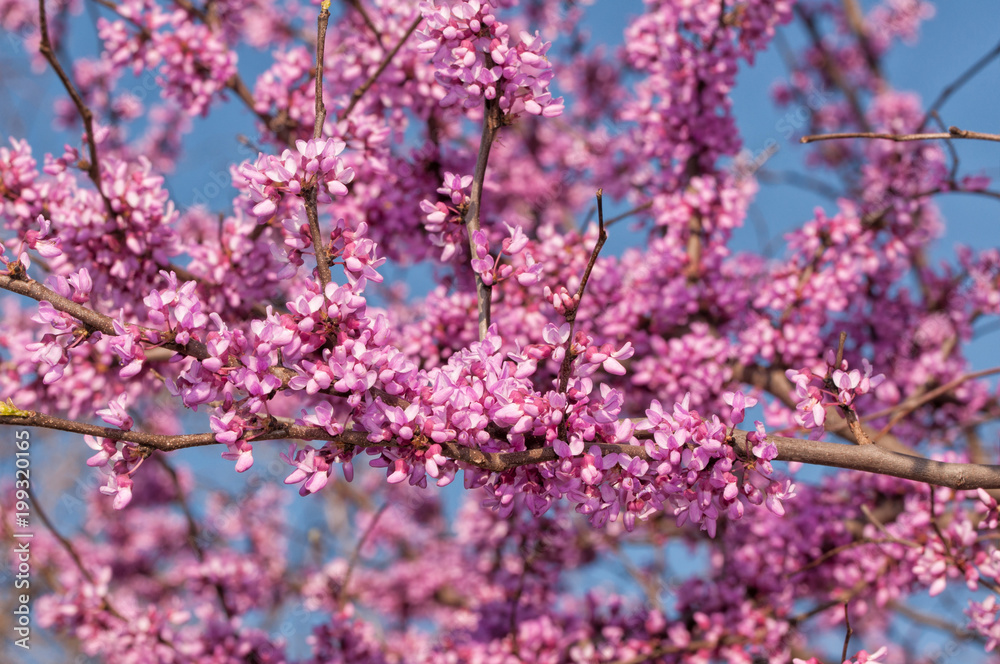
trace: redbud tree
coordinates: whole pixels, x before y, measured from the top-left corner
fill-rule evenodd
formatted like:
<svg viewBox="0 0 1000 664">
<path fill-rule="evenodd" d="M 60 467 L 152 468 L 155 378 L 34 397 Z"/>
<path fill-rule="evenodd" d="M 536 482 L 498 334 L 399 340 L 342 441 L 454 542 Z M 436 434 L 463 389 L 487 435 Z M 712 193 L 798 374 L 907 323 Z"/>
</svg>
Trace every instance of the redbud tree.
<svg viewBox="0 0 1000 664">
<path fill-rule="evenodd" d="M 0 400 L 4 449 L 34 463 L 29 473 L 3 477 L 3 529 L 10 566 L 3 621 L 13 657 L 56 661 L 227 663 L 939 662 L 959 651 L 986 659 L 1000 641 L 999 468 L 989 442 L 1000 408 L 991 365 L 975 366 L 968 344 L 1000 311 L 1000 254 L 989 242 L 932 260 L 946 227 L 936 200 L 954 193 L 997 199 L 987 177 L 961 169 L 955 144 L 1000 137 L 945 122 L 948 97 L 1000 54 L 995 47 L 930 103 L 889 83 L 882 62 L 898 41 L 912 41 L 934 9 L 921 0 L 818 2 L 649 0 L 630 18 L 619 48 L 596 45 L 582 25 L 590 3 L 561 0 L 353 0 L 342 3 L 172 0 L 1 0 L 0 26 L 26 44 L 25 63 L 60 87 L 58 102 L 37 112 L 67 137 L 63 148 L 9 135 L 0 149 Z M 788 231 L 774 256 L 735 244 L 774 146 L 755 152 L 742 142 L 729 95 L 741 73 L 795 25 L 807 38 L 785 49 L 789 71 L 773 90 L 774 102 L 794 111 L 807 164 L 833 194 Z M 200 147 L 189 139 L 193 120 L 224 112 L 251 116 L 256 133 L 232 139 L 231 190 L 205 205 L 181 208 L 164 179 Z M 87 445 L 90 457 L 69 472 L 91 478 L 70 521 L 66 487 L 47 471 Z M 217 450 L 234 475 L 204 477 L 184 461 L 198 447 Z M 935 649 L 906 636 L 905 626 L 938 631 Z M 403 267 L 433 284 L 387 284 Z M 602 251 L 609 235 L 630 238 L 624 251 Z M 79 35 L 96 48 L 86 55 L 66 48 Z M 240 62 L 254 48 L 267 62 L 256 70 Z"/>
</svg>

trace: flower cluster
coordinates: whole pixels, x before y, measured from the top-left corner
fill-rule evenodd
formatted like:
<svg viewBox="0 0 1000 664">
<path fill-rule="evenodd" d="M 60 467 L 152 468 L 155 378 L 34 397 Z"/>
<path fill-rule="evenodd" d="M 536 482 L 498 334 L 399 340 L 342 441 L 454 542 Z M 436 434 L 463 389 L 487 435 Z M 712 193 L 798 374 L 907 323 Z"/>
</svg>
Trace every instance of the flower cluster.
<svg viewBox="0 0 1000 664">
<path fill-rule="evenodd" d="M 236 72 L 237 55 L 219 37 L 212 29 L 205 25 L 193 22 L 187 13 L 179 9 L 171 15 L 172 32 L 156 31 L 152 44 L 162 59 L 158 81 L 163 87 L 164 95 L 177 101 L 189 114 L 206 116 L 213 98 L 225 90 L 228 81 Z"/>
<path fill-rule="evenodd" d="M 786 376 L 795 386 L 796 396 L 800 399 L 795 417 L 796 422 L 801 426 L 808 429 L 822 429 L 826 415 L 826 408 L 830 406 L 841 406 L 854 410 L 854 403 L 857 397 L 868 393 L 885 381 L 885 376 L 881 374 L 872 376 L 873 367 L 866 359 L 862 359 L 864 373 L 857 369 L 848 370 L 848 360 L 842 360 L 839 367 L 835 367 L 835 361 L 832 350 L 827 353 L 825 369 L 815 373 L 808 369 L 786 371 Z"/>
<path fill-rule="evenodd" d="M 36 365 L 36 370 L 42 377 L 42 382 L 47 385 L 55 383 L 63 377 L 69 360 L 69 351 L 80 346 L 87 338 L 79 326 L 77 320 L 68 314 L 55 308 L 48 302 L 40 302 L 38 311 L 31 319 L 37 323 L 48 326 L 54 331 L 43 334 L 40 341 L 32 342 L 25 345 L 25 349 L 31 353 L 31 361 Z M 88 284 L 84 278 L 80 283 L 85 288 Z M 70 286 L 68 280 L 64 286 Z M 60 285 L 57 279 L 52 279 Z"/>
<path fill-rule="evenodd" d="M 156 82 L 162 86 L 164 96 L 173 99 L 191 115 L 207 115 L 212 99 L 225 90 L 228 81 L 236 72 L 237 56 L 208 25 L 198 22 L 186 11 L 179 8 L 172 12 L 166 12 L 156 3 L 149 0 L 126 0 L 115 8 L 121 19 L 110 21 L 102 17 L 98 19 L 98 36 L 103 40 L 106 58 L 116 67 L 122 68 L 131 65 L 136 76 L 144 69 L 160 69 Z M 140 29 L 133 33 L 128 26 L 128 22 Z"/>
<path fill-rule="evenodd" d="M 519 284 L 526 287 L 538 283 L 542 267 L 540 264 L 535 263 L 530 252 L 525 252 L 525 262 L 517 267 L 507 262 L 501 262 L 501 257 L 494 257 L 489 250 L 487 235 L 485 231 L 480 230 L 473 232 L 473 240 L 475 244 L 475 251 L 471 263 L 474 272 L 480 276 L 486 285 L 491 286 L 511 277 L 515 277 Z M 505 223 L 510 236 L 502 241 L 501 254 L 510 258 L 517 256 L 527 247 L 529 240 L 520 226 L 512 226 Z"/>
<path fill-rule="evenodd" d="M 134 444 L 122 443 L 120 449 L 115 442 L 107 438 L 98 439 L 87 435 L 84 439 L 90 448 L 96 450 L 96 454 L 86 461 L 88 466 L 106 468 L 107 474 L 106 484 L 100 488 L 100 492 L 105 495 L 114 496 L 113 505 L 114 510 L 122 510 L 131 502 L 133 495 L 133 481 L 131 476 L 139 467 L 145 457 L 139 452 Z M 132 426 L 132 419 L 123 411 L 127 399 L 122 398 L 109 404 L 108 409 L 99 412 L 106 421 L 117 425 L 126 430 Z"/>
<path fill-rule="evenodd" d="M 647 420 L 637 428 L 653 433 L 652 443 L 645 444 L 657 477 L 670 477 L 675 481 L 663 487 L 661 496 L 654 499 L 671 505 L 680 525 L 689 520 L 715 537 L 718 519 L 724 516 L 734 519 L 742 518 L 747 507 L 764 504 L 778 516 L 784 513 L 783 501 L 795 496 L 795 487 L 789 480 L 776 477 L 769 462 L 778 454 L 774 445 L 767 442 L 763 424 L 756 421 L 754 431 L 747 435 L 747 449 L 740 454 L 728 441 L 725 426 L 716 418 L 702 420 L 695 411 L 689 411 L 686 400 L 675 405 L 672 414 L 665 413 L 659 403 L 654 401 L 647 413 Z M 731 421 L 734 426 L 744 420 L 744 408 L 755 404 L 756 400 L 737 393 L 727 398 L 732 404 Z"/>
<path fill-rule="evenodd" d="M 253 165 L 246 163 L 241 166 L 240 172 L 249 184 L 251 197 L 254 203 L 252 211 L 260 223 L 264 223 L 276 215 L 285 196 L 292 198 L 300 195 L 312 188 L 317 188 L 320 202 L 331 202 L 330 195 L 343 196 L 347 194 L 347 186 L 354 178 L 354 170 L 346 166 L 339 156 L 346 146 L 345 142 L 333 139 L 296 140 L 296 151 L 286 150 L 279 156 L 261 154 Z"/>
<path fill-rule="evenodd" d="M 522 33 L 517 44 L 511 44 L 508 25 L 497 19 L 490 1 L 470 0 L 445 4 L 426 0 L 420 4 L 425 23 L 421 50 L 433 54 L 437 68 L 436 77 L 447 90 L 441 105 L 460 104 L 466 108 L 479 107 L 484 99 L 497 99 L 501 109 L 508 116 L 517 116 L 524 112 L 551 117 L 559 116 L 563 110 L 563 98 L 553 98 L 548 88 L 553 75 L 551 65 L 545 56 L 550 44 L 542 41 L 538 34 Z"/>
<path fill-rule="evenodd" d="M 459 252 L 465 241 L 463 217 L 468 205 L 469 197 L 467 191 L 472 183 L 473 175 L 462 176 L 449 172 L 445 172 L 443 185 L 436 191 L 450 200 L 451 206 L 443 201 L 433 202 L 424 198 L 420 203 L 423 226 L 429 234 L 429 238 L 434 245 L 442 248 L 440 260 L 446 262 Z"/>
<path fill-rule="evenodd" d="M 888 649 L 884 646 L 874 652 L 869 654 L 866 650 L 859 651 L 854 657 L 844 660 L 843 664 L 869 664 L 881 662 L 883 657 L 887 654 Z M 821 664 L 817 657 L 812 657 L 808 660 L 804 660 L 800 658 L 795 658 L 792 660 L 793 664 Z"/>
<path fill-rule="evenodd" d="M 175 273 L 162 272 L 167 287 L 161 290 L 154 289 L 142 300 L 148 308 L 147 317 L 156 325 L 165 325 L 173 341 L 179 344 L 185 344 L 201 332 L 208 322 L 208 316 L 202 309 L 202 304 L 195 292 L 196 282 L 190 280 L 181 285 Z"/>
</svg>

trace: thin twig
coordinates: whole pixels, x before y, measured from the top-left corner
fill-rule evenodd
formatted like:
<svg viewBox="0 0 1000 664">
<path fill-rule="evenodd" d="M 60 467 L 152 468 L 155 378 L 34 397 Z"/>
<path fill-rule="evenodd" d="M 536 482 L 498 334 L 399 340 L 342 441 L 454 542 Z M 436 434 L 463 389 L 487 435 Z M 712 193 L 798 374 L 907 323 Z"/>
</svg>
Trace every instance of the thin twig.
<svg viewBox="0 0 1000 664">
<path fill-rule="evenodd" d="M 806 564 L 785 576 L 790 578 L 819 566 L 827 560 L 845 551 L 862 546 L 884 544 L 907 544 L 895 538 L 885 539 L 861 538 L 836 547 L 825 552 L 817 558 L 811 560 Z M 920 545 L 913 543 L 908 543 L 917 548 L 922 548 Z"/>
<path fill-rule="evenodd" d="M 321 292 L 325 293 L 326 287 L 331 281 L 331 273 L 329 260 L 318 218 L 318 183 L 306 191 L 305 202 L 305 209 L 317 263 L 317 275 L 319 280 Z"/>
<path fill-rule="evenodd" d="M 267 128 L 285 143 L 292 143 L 292 137 L 286 120 L 257 110 L 253 94 L 237 72 L 227 80 L 225 84 Z M 152 33 L 134 17 L 122 14 L 119 5 L 109 0 L 92 0 L 97 4 L 105 7 L 114 12 L 123 19 L 129 22 L 139 30 L 144 39 L 148 40 L 152 37 Z M 189 0 L 176 0 L 177 5 L 181 7 L 213 29 L 217 27 L 209 21 L 209 17 Z"/>
<path fill-rule="evenodd" d="M 522 565 L 518 580 L 518 584 L 511 600 L 511 607 L 509 619 L 508 629 L 512 642 L 511 647 L 512 653 L 519 661 L 523 661 L 520 655 L 520 645 L 517 624 L 518 609 L 524 590 L 526 582 L 526 578 L 530 565 L 529 556 L 526 552 L 522 551 Z"/>
<path fill-rule="evenodd" d="M 605 223 L 606 227 L 610 226 L 615 223 L 652 207 L 653 203 L 654 202 L 650 201 L 635 207 L 623 213 L 609 219 Z"/>
<path fill-rule="evenodd" d="M 46 527 L 59 542 L 71 557 L 84 577 L 92 586 L 96 586 L 97 582 L 88 570 L 84 567 L 81 559 L 71 542 L 58 531 L 52 523 L 29 487 L 28 492 L 36 512 Z M 105 596 L 101 598 L 101 608 L 106 611 L 112 616 L 126 623 L 126 618 L 110 601 L 109 597 Z M 174 644 L 165 639 L 162 634 L 157 634 L 156 638 L 159 643 L 175 650 Z"/>
<path fill-rule="evenodd" d="M 327 285 L 331 282 L 330 260 L 321 228 L 319 224 L 318 205 L 318 193 L 321 185 L 318 181 L 305 192 L 305 209 L 317 264 L 317 273 L 321 292 L 325 293 Z M 323 97 L 323 80 L 325 41 L 330 14 L 329 10 L 330 0 L 323 0 L 317 20 L 317 32 L 315 78 L 315 118 L 313 138 L 318 139 L 322 136 L 326 113 Z"/>
<path fill-rule="evenodd" d="M 355 547 L 349 560 L 348 566 L 338 594 L 338 605 L 343 608 L 347 600 L 347 591 L 352 574 L 360 558 L 361 549 L 374 530 L 379 520 L 389 506 L 389 503 L 383 503 L 373 516 L 371 520 L 359 539 Z"/>
<path fill-rule="evenodd" d="M 360 0 L 345 0 L 345 3 L 356 10 L 362 18 L 367 27 L 371 30 L 379 44 L 384 49 L 383 37 L 382 35 L 375 25 L 370 16 L 361 3 Z"/>
<path fill-rule="evenodd" d="M 206 556 L 203 548 L 198 541 L 199 535 L 199 527 L 180 483 L 180 479 L 176 471 L 161 454 L 155 458 L 170 477 L 175 491 L 175 498 L 185 518 L 187 527 L 189 544 L 200 562 L 204 562 Z M 225 598 L 225 589 L 221 582 L 217 580 L 212 582 L 221 605 L 228 618 L 232 619 L 234 615 Z"/>
<path fill-rule="evenodd" d="M 572 365 L 575 355 L 572 351 L 576 317 L 587 284 L 600 252 L 608 237 L 603 212 L 603 190 L 599 189 L 596 194 L 599 223 L 599 232 L 597 241 L 592 251 L 586 268 L 572 303 L 565 315 L 565 319 L 570 325 L 569 335 L 565 345 L 565 353 L 561 365 L 559 375 L 559 392 L 565 392 L 570 378 Z"/>
<path fill-rule="evenodd" d="M 50 532 L 60 543 L 70 556 L 84 577 L 92 586 L 96 586 L 97 582 L 91 573 L 85 568 L 79 555 L 72 543 L 56 529 L 41 506 L 30 487 L 28 493 L 36 513 Z M 124 622 L 129 622 L 124 616 L 110 601 L 109 596 L 103 596 L 101 600 L 101 608 L 106 611 L 112 616 Z M 157 633 L 156 641 L 176 651 L 174 644 L 166 639 L 161 633 Z"/>
<path fill-rule="evenodd" d="M 377 68 L 365 82 L 352 93 L 349 103 L 338 115 L 338 121 L 345 119 L 354 109 L 361 98 L 376 81 L 412 34 L 413 34 L 424 18 L 419 14 L 393 49 L 387 53 Z"/>
<path fill-rule="evenodd" d="M 787 619 L 793 626 L 801 623 L 832 608 L 842 604 L 848 601 L 869 587 L 866 579 L 862 579 L 846 592 L 842 593 L 843 597 L 836 598 L 828 600 L 803 612 L 792 616 Z"/>
<path fill-rule="evenodd" d="M 884 84 L 879 59 L 873 48 L 865 27 L 864 16 L 857 0 L 843 0 L 844 11 L 848 24 L 858 41 L 869 68 L 878 80 L 880 84 Z"/>
<path fill-rule="evenodd" d="M 847 80 L 842 71 L 837 65 L 835 59 L 827 50 L 813 16 L 800 4 L 793 8 L 802 21 L 813 43 L 821 58 L 821 67 L 828 78 L 839 88 L 846 98 L 851 108 L 859 127 L 866 131 L 869 129 L 867 120 L 854 86 Z"/>
<path fill-rule="evenodd" d="M 110 222 L 116 215 L 111 202 L 101 186 L 100 165 L 93 123 L 93 113 L 83 100 L 72 81 L 60 64 L 53 49 L 49 35 L 45 0 L 39 0 L 40 43 L 39 48 L 40 52 L 56 73 L 73 102 L 83 122 L 90 158 L 87 167 L 88 176 L 96 188 L 102 200 Z"/>
<path fill-rule="evenodd" d="M 952 158 L 952 165 L 949 172 L 948 181 L 954 184 L 959 168 L 959 156 L 956 148 L 954 142 L 946 140 L 945 144 Z M 944 131 L 946 128 L 944 123 L 937 111 L 931 111 L 931 115 L 940 129 Z"/>
<path fill-rule="evenodd" d="M 956 388 L 968 381 L 1000 373 L 1000 366 L 989 369 L 963 375 L 917 397 L 912 397 L 891 408 L 885 409 L 865 416 L 865 421 L 888 415 L 893 415 L 892 419 L 873 437 L 875 441 L 888 433 L 900 421 L 919 407 Z"/>
<path fill-rule="evenodd" d="M 324 101 L 323 77 L 324 69 L 325 42 L 330 14 L 330 0 L 323 0 L 317 20 L 317 33 L 315 79 L 315 118 L 313 138 L 317 139 L 321 137 L 326 116 L 326 109 Z"/>
<path fill-rule="evenodd" d="M 577 291 L 577 297 L 572 312 L 572 316 L 566 316 L 570 323 L 575 322 L 580 300 L 584 294 L 585 289 L 595 265 L 600 252 L 604 245 L 608 237 L 603 211 L 603 192 L 601 188 L 596 192 L 599 226 L 599 232 L 597 241 L 591 253 L 591 255 Z"/>
<path fill-rule="evenodd" d="M 844 348 L 846 343 L 847 335 L 847 331 L 841 331 L 839 334 L 838 345 L 836 355 L 836 369 L 840 369 L 842 364 L 843 358 Z"/>
<path fill-rule="evenodd" d="M 471 257 L 475 257 L 476 251 L 474 235 L 480 228 L 481 203 L 489 156 L 492 145 L 497 136 L 503 120 L 498 98 L 485 100 L 483 130 L 471 189 L 469 206 L 464 219 L 467 231 Z M 485 339 L 491 320 L 491 304 L 492 288 L 484 283 L 480 275 L 476 272 L 475 277 L 477 300 L 479 340 Z"/>
<path fill-rule="evenodd" d="M 854 138 L 889 140 L 896 142 L 927 140 L 970 139 L 1000 142 L 1000 135 L 964 130 L 952 125 L 947 133 L 892 134 L 869 132 L 852 132 L 810 135 L 800 138 L 801 143 L 809 143 L 821 141 Z"/>
<path fill-rule="evenodd" d="M 888 603 L 888 608 L 908 619 L 951 634 L 954 638 L 964 641 L 968 640 L 983 643 L 986 638 L 972 630 L 967 630 L 938 617 L 920 612 L 901 602 L 893 600 Z"/>
<path fill-rule="evenodd" d="M 71 558 L 86 580 L 92 585 L 96 585 L 96 581 L 90 571 L 86 569 L 79 554 L 71 542 L 63 535 L 59 531 L 50 520 L 34 493 L 33 489 L 29 485 L 27 492 L 34 510 L 45 526 L 61 545 Z"/>
<path fill-rule="evenodd" d="M 1000 42 L 997 45 L 975 63 L 942 91 L 930 106 L 927 112 L 919 125 L 918 129 L 924 128 L 932 115 L 941 108 L 951 95 L 953 94 L 987 65 L 992 60 L 1000 55 Z"/>
<path fill-rule="evenodd" d="M 813 192 L 834 201 L 840 198 L 843 194 L 830 185 L 817 178 L 793 171 L 773 171 L 762 168 L 757 173 L 758 180 L 767 183 L 785 184 Z"/>
<path fill-rule="evenodd" d="M 847 661 L 847 654 L 851 637 L 853 634 L 853 630 L 850 624 L 849 613 L 849 602 L 844 602 L 844 616 L 846 628 L 845 633 L 845 637 L 841 659 L 843 661 Z"/>
</svg>

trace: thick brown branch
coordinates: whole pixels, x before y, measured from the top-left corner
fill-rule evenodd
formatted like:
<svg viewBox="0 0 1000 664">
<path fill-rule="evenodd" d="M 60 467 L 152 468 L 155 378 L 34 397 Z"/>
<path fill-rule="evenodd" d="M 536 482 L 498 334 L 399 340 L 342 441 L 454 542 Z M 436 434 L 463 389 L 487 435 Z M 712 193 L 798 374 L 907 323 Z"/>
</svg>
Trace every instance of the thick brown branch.
<svg viewBox="0 0 1000 664">
<path fill-rule="evenodd" d="M 87 326 L 110 336 L 117 336 L 112 318 L 59 295 L 38 282 L 17 280 L 5 275 L 0 275 L 0 288 L 25 296 L 40 302 L 47 301 L 57 310 L 66 313 L 79 320 Z M 163 347 L 200 360 L 210 357 L 207 347 L 201 342 L 193 340 L 184 345 L 171 342 L 158 344 Z M 140 332 L 162 336 L 162 331 L 138 326 Z"/>
<path fill-rule="evenodd" d="M 1000 489 L 1000 465 L 940 462 L 891 452 L 875 445 L 857 446 L 773 436 L 768 436 L 768 441 L 774 443 L 778 452 L 777 461 L 795 461 L 808 464 L 876 473 L 959 490 L 983 489 Z M 28 416 L 0 416 L 0 425 L 31 426 L 136 443 L 154 450 L 169 451 L 215 444 L 215 434 L 160 435 L 92 425 L 28 411 Z M 451 459 L 492 472 L 504 472 L 522 466 L 554 461 L 559 458 L 552 446 L 513 452 L 486 452 L 447 441 L 442 446 L 442 454 Z M 288 439 L 309 440 L 327 440 L 343 446 L 375 449 L 399 446 L 394 442 L 376 444 L 368 441 L 366 431 L 347 431 L 335 436 L 318 427 L 307 427 L 283 422 L 252 437 L 253 441 Z M 644 446 L 627 444 L 596 444 L 604 454 L 619 453 L 651 460 Z M 747 447 L 747 431 L 735 430 L 730 440 L 740 455 Z"/>
<path fill-rule="evenodd" d="M 59 295 L 39 282 L 15 279 L 9 276 L 0 274 L 0 288 L 25 296 L 40 302 L 47 301 L 57 310 L 66 313 L 79 320 L 89 328 L 111 336 L 117 336 L 112 318 Z M 198 340 L 192 340 L 184 344 L 164 342 L 155 345 L 199 360 L 206 360 L 211 356 L 206 345 Z M 278 365 L 270 368 L 271 373 L 286 385 L 296 372 Z M 164 337 L 164 331 L 140 326 L 134 326 L 144 335 Z M 234 367 L 239 365 L 236 358 L 231 358 L 228 365 Z"/>
</svg>

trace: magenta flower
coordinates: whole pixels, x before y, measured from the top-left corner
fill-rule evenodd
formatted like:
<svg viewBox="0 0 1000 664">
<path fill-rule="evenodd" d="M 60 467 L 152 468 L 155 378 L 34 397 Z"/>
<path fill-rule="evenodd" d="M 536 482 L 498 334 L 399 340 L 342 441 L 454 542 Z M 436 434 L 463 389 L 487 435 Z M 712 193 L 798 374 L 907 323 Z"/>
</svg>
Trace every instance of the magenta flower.
<svg viewBox="0 0 1000 664">
<path fill-rule="evenodd" d="M 105 495 L 109 495 L 114 496 L 113 507 L 116 510 L 122 510 L 128 505 L 132 498 L 132 490 L 133 482 L 128 474 L 113 472 L 109 476 L 105 486 L 100 487 L 100 492 Z"/>
<path fill-rule="evenodd" d="M 108 404 L 108 408 L 99 410 L 96 413 L 107 423 L 126 431 L 130 430 L 134 424 L 133 420 L 126 412 L 125 407 L 128 401 L 128 395 L 125 393 L 121 393 Z"/>
<path fill-rule="evenodd" d="M 742 392 L 725 392 L 723 397 L 724 402 L 732 407 L 732 412 L 730 418 L 731 423 L 735 426 L 743 422 L 745 409 L 756 405 L 758 401 L 754 398 L 745 396 Z"/>
</svg>

